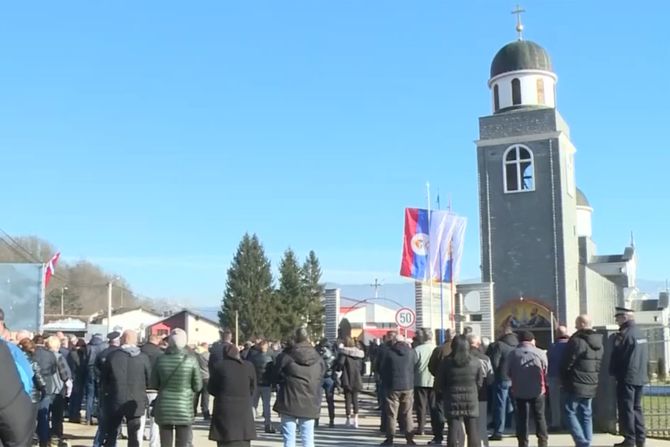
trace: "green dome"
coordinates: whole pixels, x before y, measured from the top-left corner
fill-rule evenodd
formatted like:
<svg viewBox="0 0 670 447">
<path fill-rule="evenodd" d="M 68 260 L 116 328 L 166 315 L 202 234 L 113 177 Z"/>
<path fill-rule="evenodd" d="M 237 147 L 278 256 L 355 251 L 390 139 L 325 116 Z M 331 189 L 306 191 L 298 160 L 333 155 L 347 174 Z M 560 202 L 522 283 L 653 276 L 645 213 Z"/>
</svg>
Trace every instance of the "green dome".
<svg viewBox="0 0 670 447">
<path fill-rule="evenodd" d="M 553 71 L 551 61 L 546 50 L 539 45 L 531 41 L 525 40 L 519 40 L 508 44 L 501 48 L 495 56 L 491 65 L 490 76 L 492 78 L 503 73 L 521 70 L 534 70 Z"/>
</svg>

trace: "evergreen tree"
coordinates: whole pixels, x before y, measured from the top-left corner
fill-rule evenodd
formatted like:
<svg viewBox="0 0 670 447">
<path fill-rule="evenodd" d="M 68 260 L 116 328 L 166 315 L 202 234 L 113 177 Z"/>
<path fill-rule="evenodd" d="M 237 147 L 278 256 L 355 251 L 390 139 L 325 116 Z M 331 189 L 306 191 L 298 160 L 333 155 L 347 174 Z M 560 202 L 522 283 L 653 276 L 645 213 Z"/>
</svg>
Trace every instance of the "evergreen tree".
<svg viewBox="0 0 670 447">
<path fill-rule="evenodd" d="M 311 338 L 316 340 L 322 337 L 325 323 L 325 309 L 323 301 L 325 290 L 324 285 L 320 282 L 322 274 L 319 261 L 314 251 L 311 250 L 302 268 L 303 279 L 302 277 L 308 320 L 308 327 Z"/>
<path fill-rule="evenodd" d="M 298 263 L 295 253 L 290 248 L 285 251 L 279 267 L 279 287 L 277 291 L 277 316 L 280 323 L 281 333 L 282 338 L 291 336 L 295 329 L 304 324 L 308 318 L 308 310 L 306 305 L 305 292 L 303 281 L 303 273 Z"/>
<path fill-rule="evenodd" d="M 258 238 L 255 234 L 250 236 L 248 233 L 243 236 L 227 274 L 226 287 L 219 316 L 222 327 L 235 330 L 235 313 L 239 312 L 239 340 L 246 340 L 251 337 L 268 337 L 277 336 L 278 328 L 273 315 L 273 281 L 270 263 Z"/>
</svg>

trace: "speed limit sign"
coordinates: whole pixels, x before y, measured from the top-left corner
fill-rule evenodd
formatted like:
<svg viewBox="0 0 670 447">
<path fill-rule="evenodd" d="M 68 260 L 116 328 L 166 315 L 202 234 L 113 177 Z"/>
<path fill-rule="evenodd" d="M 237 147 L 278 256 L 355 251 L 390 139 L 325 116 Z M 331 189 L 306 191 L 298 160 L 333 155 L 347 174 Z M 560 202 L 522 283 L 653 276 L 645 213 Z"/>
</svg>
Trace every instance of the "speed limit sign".
<svg viewBox="0 0 670 447">
<path fill-rule="evenodd" d="M 405 329 L 410 327 L 414 325 L 416 318 L 415 312 L 409 308 L 402 308 L 397 311 L 395 318 L 396 324 L 401 328 Z"/>
</svg>

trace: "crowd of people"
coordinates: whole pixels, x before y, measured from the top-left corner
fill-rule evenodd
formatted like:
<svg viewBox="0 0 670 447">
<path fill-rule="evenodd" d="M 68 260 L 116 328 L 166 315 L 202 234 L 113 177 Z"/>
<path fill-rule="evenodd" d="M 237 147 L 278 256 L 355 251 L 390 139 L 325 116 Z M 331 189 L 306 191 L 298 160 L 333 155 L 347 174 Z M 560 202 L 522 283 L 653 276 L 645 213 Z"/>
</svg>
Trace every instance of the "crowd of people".
<svg viewBox="0 0 670 447">
<path fill-rule="evenodd" d="M 233 343 L 233 334 L 225 329 L 216 343 L 189 346 L 185 331 L 175 328 L 167 337 L 152 336 L 140 346 L 136 331 L 111 332 L 105 341 L 99 333 L 87 341 L 59 333 L 46 337 L 22 331 L 10 332 L 4 325 L 4 313 L 0 312 L 0 446 L 58 446 L 64 441 L 63 422 L 98 425 L 93 446 L 115 446 L 124 424 L 129 447 L 137 447 L 147 438 L 150 446 L 193 446 L 192 427 L 199 410 L 203 420 L 209 421 L 209 439 L 224 447 L 248 447 L 256 437 L 255 418 L 262 417 L 266 433 L 276 433 L 271 413 L 276 412 L 284 447 L 295 447 L 299 437 L 303 447 L 314 447 L 314 428 L 319 425 L 323 398 L 327 406 L 328 427 L 335 427 L 335 392 L 343 393 L 346 427 L 359 427 L 359 399 L 369 358 L 377 386 L 377 398 L 381 415 L 380 431 L 386 436 L 381 445 L 394 445 L 398 429 L 408 445 L 416 445 L 415 437 L 426 433 L 429 420 L 433 438 L 428 445 L 446 445 L 474 447 L 500 441 L 513 415 L 518 446 L 529 446 L 529 421 L 533 419 L 539 446 L 548 446 L 549 432 L 566 428 L 573 436 L 575 447 L 592 445 L 592 401 L 597 392 L 604 347 L 602 335 L 593 330 L 589 316 L 578 316 L 572 336 L 565 327 L 558 327 L 555 341 L 547 351 L 537 348 L 534 333 L 506 328 L 492 343 L 467 330 L 458 336 L 447 331 L 443 342 L 437 347 L 430 330 L 419 329 L 411 340 L 389 330 L 383 342 L 366 346 L 347 336 L 333 344 L 324 339 L 314 343 L 302 327 L 285 344 L 259 339 L 239 347 Z M 630 309 L 618 309 L 616 319 L 620 327 L 612 348 L 610 371 L 617 381 L 619 426 L 624 439 L 617 447 L 644 447 L 645 431 L 641 408 L 642 388 L 647 378 L 647 348 Z"/>
<path fill-rule="evenodd" d="M 380 429 L 387 437 L 380 445 L 394 445 L 397 425 L 408 445 L 416 445 L 415 435 L 423 435 L 429 413 L 433 438 L 428 445 L 442 445 L 446 434 L 448 447 L 464 446 L 473 447 L 500 441 L 513 417 L 518 446 L 529 446 L 529 421 L 533 420 L 539 447 L 548 446 L 549 432 L 567 430 L 572 436 L 576 447 L 590 447 L 593 438 L 592 403 L 598 389 L 604 349 L 603 335 L 594 331 L 588 315 L 580 315 L 575 322 L 575 330 L 570 336 L 567 327 L 558 326 L 555 340 L 546 351 L 536 346 L 535 336 L 532 332 L 504 327 L 499 337 L 492 343 L 466 330 L 464 334 L 454 335 L 447 331 L 444 342 L 439 346 L 433 344 L 431 331 L 419 329 L 411 342 L 393 331 L 387 334 L 383 343 L 371 351 L 377 379 L 377 396 L 381 411 Z M 641 402 L 643 387 L 647 380 L 648 344 L 635 324 L 633 310 L 618 307 L 615 318 L 620 328 L 614 339 L 611 355 L 609 373 L 616 379 L 619 428 L 625 439 L 614 447 L 643 447 L 646 441 Z"/>
</svg>

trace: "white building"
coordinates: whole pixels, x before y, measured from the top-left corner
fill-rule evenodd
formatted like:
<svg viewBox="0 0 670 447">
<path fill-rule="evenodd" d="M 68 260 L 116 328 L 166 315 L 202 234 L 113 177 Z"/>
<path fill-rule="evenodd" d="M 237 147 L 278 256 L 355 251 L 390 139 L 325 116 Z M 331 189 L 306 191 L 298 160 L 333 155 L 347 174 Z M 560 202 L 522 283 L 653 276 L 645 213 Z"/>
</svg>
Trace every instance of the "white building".
<svg viewBox="0 0 670 447">
<path fill-rule="evenodd" d="M 104 327 L 109 327 L 115 330 L 133 330 L 139 333 L 141 338 L 148 327 L 162 319 L 162 316 L 155 312 L 139 307 L 134 308 L 121 308 L 113 310 L 111 320 L 111 324 L 108 324 L 108 319 L 106 315 L 98 315 L 91 319 L 90 323 L 101 325 Z"/>
</svg>

